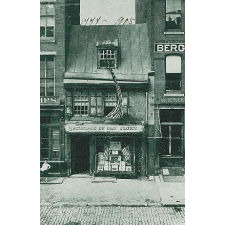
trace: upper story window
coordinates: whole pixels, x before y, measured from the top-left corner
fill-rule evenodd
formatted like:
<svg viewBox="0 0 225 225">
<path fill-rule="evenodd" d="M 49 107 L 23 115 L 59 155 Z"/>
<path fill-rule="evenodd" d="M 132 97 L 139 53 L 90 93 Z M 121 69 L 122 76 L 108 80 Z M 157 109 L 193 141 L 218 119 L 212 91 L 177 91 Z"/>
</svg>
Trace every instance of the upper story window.
<svg viewBox="0 0 225 225">
<path fill-rule="evenodd" d="M 173 91 L 181 90 L 181 78 L 182 80 L 181 73 L 181 56 L 172 55 L 170 56 L 166 56 L 166 65 L 165 86 L 166 91 Z"/>
<path fill-rule="evenodd" d="M 104 105 L 104 115 L 108 115 L 114 108 L 116 105 L 117 101 L 115 93 L 111 92 L 109 92 L 105 94 Z"/>
<path fill-rule="evenodd" d="M 83 91 L 75 91 L 73 94 L 73 98 L 74 102 L 73 103 L 73 107 L 74 115 L 79 116 L 88 116 L 89 101 L 88 94 L 88 93 L 89 92 L 81 90 Z"/>
<path fill-rule="evenodd" d="M 40 8 L 40 35 L 41 39 L 45 39 L 54 38 L 55 36 L 55 6 L 54 4 L 46 3 L 41 3 Z"/>
<path fill-rule="evenodd" d="M 117 68 L 117 50 L 115 49 L 98 49 L 98 68 L 108 68 L 108 63 L 109 61 L 109 66 L 112 68 Z"/>
<path fill-rule="evenodd" d="M 166 30 L 174 30 L 181 29 L 181 16 L 182 18 L 181 9 L 181 0 L 166 0 L 166 22 L 165 26 Z"/>
<path fill-rule="evenodd" d="M 53 55 L 41 55 L 40 58 L 40 95 L 43 96 L 54 96 L 55 94 L 55 56 Z"/>
</svg>

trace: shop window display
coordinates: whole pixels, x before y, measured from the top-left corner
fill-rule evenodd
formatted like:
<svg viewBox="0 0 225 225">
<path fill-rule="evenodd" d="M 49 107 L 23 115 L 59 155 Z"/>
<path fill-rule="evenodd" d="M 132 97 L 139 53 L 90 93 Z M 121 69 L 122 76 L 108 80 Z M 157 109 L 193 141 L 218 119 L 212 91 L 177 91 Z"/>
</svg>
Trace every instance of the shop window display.
<svg viewBox="0 0 225 225">
<path fill-rule="evenodd" d="M 132 142 L 127 139 L 123 138 L 101 138 L 97 139 L 97 143 L 96 148 L 97 146 L 96 163 L 96 168 L 97 172 L 134 172 L 134 156 Z"/>
</svg>

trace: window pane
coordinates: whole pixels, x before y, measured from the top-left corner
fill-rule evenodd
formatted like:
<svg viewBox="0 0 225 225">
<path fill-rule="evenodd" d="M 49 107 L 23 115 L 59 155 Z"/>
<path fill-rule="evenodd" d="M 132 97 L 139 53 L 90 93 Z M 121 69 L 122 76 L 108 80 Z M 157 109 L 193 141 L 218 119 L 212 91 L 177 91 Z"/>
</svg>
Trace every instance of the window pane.
<svg viewBox="0 0 225 225">
<path fill-rule="evenodd" d="M 45 27 L 40 27 L 40 37 L 45 37 Z"/>
<path fill-rule="evenodd" d="M 180 13 L 181 11 L 181 0 L 167 0 L 166 3 L 166 13 Z"/>
<path fill-rule="evenodd" d="M 45 78 L 45 68 L 41 67 L 40 68 L 40 76 L 41 78 Z"/>
<path fill-rule="evenodd" d="M 55 15 L 55 11 L 54 6 L 53 4 L 47 4 L 46 7 L 46 14 L 49 15 Z"/>
<path fill-rule="evenodd" d="M 181 57 L 179 56 L 167 56 L 166 59 L 166 73 L 181 73 Z"/>
<path fill-rule="evenodd" d="M 169 137 L 169 126 L 162 125 L 161 128 L 162 132 L 162 136 L 165 137 Z"/>
<path fill-rule="evenodd" d="M 54 37 L 54 27 L 46 27 L 46 37 Z"/>
<path fill-rule="evenodd" d="M 161 139 L 160 142 L 160 153 L 163 155 L 169 155 L 169 139 L 168 138 L 166 139 Z"/>
<path fill-rule="evenodd" d="M 60 147 L 60 140 L 58 139 L 53 139 L 52 141 L 53 149 L 59 149 Z"/>
<path fill-rule="evenodd" d="M 46 77 L 49 78 L 54 78 L 54 69 L 46 69 Z"/>
<path fill-rule="evenodd" d="M 181 155 L 181 140 L 179 139 L 172 139 L 171 142 L 171 154 L 174 155 Z"/>
<path fill-rule="evenodd" d="M 45 96 L 45 88 L 44 87 L 40 87 L 40 96 Z"/>
<path fill-rule="evenodd" d="M 182 118 L 183 110 L 160 110 L 160 120 L 161 124 L 163 122 L 182 122 Z"/>
<path fill-rule="evenodd" d="M 45 8 L 46 5 L 45 4 L 41 4 L 40 7 L 40 14 L 41 16 L 46 15 L 46 6 Z"/>
<path fill-rule="evenodd" d="M 47 26 L 54 26 L 55 25 L 55 21 L 54 17 L 46 17 L 47 22 Z"/>
<path fill-rule="evenodd" d="M 180 90 L 181 88 L 181 74 L 173 74 L 169 73 L 171 74 L 166 74 L 166 90 Z"/>
<path fill-rule="evenodd" d="M 181 132 L 182 126 L 178 126 L 175 125 L 171 126 L 171 136 L 177 138 L 181 138 Z"/>
<path fill-rule="evenodd" d="M 46 17 L 41 17 L 40 20 L 40 26 L 43 27 L 41 26 L 45 27 L 46 25 Z"/>
<path fill-rule="evenodd" d="M 181 29 L 181 14 L 167 14 L 166 17 L 166 29 Z"/>
</svg>

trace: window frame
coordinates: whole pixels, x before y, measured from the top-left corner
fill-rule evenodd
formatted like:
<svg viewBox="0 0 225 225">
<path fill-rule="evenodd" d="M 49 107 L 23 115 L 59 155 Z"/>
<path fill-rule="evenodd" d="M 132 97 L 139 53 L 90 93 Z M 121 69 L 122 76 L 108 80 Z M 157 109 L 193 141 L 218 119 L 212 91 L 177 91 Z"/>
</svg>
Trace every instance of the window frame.
<svg viewBox="0 0 225 225">
<path fill-rule="evenodd" d="M 163 131 L 162 133 L 162 138 L 161 136 L 162 141 L 164 138 L 165 140 L 168 139 L 168 154 L 163 154 L 162 151 L 162 147 L 160 150 L 160 155 L 163 156 L 177 157 L 181 156 L 182 158 L 183 154 L 183 146 L 182 141 L 184 133 L 184 111 L 181 111 L 181 121 L 173 122 L 161 122 L 161 114 L 160 117 L 160 122 L 161 130 L 162 130 L 162 126 L 167 127 L 168 127 L 168 138 L 167 136 L 163 136 Z M 180 140 L 180 154 L 173 154 L 172 144 L 172 140 Z M 179 137 L 173 136 L 172 135 L 172 127 L 176 127 L 174 126 L 180 126 L 181 131 L 180 131 L 181 133 Z M 181 110 L 179 109 L 166 109 L 169 110 Z M 160 109 L 160 111 L 162 110 L 166 110 L 164 109 Z"/>
<path fill-rule="evenodd" d="M 76 89 L 78 90 L 73 90 L 72 95 L 72 115 L 78 117 L 88 117 L 90 114 L 90 100 L 89 91 L 86 89 Z M 81 107 L 83 102 L 84 103 L 88 104 L 83 106 L 87 106 L 87 110 L 83 110 L 87 112 L 87 114 L 81 114 L 81 110 L 82 111 L 81 109 L 79 114 L 76 114 L 75 112 L 75 108 L 74 110 L 75 103 L 75 95 L 76 91 L 78 93 L 79 91 L 80 95 L 79 94 L 80 98 L 80 99 L 76 101 L 77 103 L 81 103 Z M 82 96 L 86 96 L 86 99 L 82 100 Z M 86 94 L 87 95 L 82 95 L 82 92 Z"/>
<path fill-rule="evenodd" d="M 42 1 L 40 4 L 40 11 L 42 6 L 45 6 L 45 15 L 41 15 L 41 12 L 40 15 L 40 40 L 42 41 L 46 41 L 53 40 L 54 42 L 55 38 L 55 32 L 56 22 L 55 20 L 56 16 L 56 12 L 55 1 Z M 47 26 L 47 18 L 52 18 L 53 20 L 53 36 L 49 36 L 48 38 L 47 34 L 47 27 L 51 27 L 52 26 Z M 47 14 L 46 5 L 52 5 L 53 7 L 54 13 L 51 15 L 49 15 Z M 41 26 L 41 18 L 45 18 L 45 26 Z M 41 36 L 41 27 L 44 27 L 44 36 Z"/>
<path fill-rule="evenodd" d="M 44 86 L 45 90 L 44 93 L 46 94 L 42 95 L 41 95 L 41 91 L 40 94 L 41 96 L 45 96 L 45 97 L 50 96 L 55 96 L 56 92 L 56 77 L 55 73 L 56 71 L 55 67 L 56 65 L 55 60 L 56 62 L 56 56 L 52 54 L 41 54 L 40 57 L 45 57 L 44 64 L 44 76 L 42 79 L 41 75 L 41 71 L 40 74 L 40 81 L 43 80 L 44 80 Z M 53 77 L 54 78 L 48 78 L 47 75 L 47 57 L 49 56 L 53 57 L 53 74 L 54 72 Z M 53 79 L 53 95 L 47 95 L 48 91 L 47 93 L 47 80 L 51 80 L 49 79 Z M 40 88 L 42 83 L 43 82 L 40 82 Z M 40 61 L 41 63 L 41 58 Z M 41 70 L 41 65 L 40 68 Z"/>
<path fill-rule="evenodd" d="M 61 147 L 62 139 L 61 129 L 60 125 L 45 123 L 43 123 L 39 126 L 41 126 L 40 133 L 40 142 L 42 143 L 43 139 L 44 140 L 48 142 L 48 147 L 44 148 L 40 144 L 40 159 L 43 160 L 47 158 L 50 161 L 61 161 L 62 159 L 62 151 Z M 47 137 L 42 137 L 42 129 L 44 128 L 46 129 L 48 134 Z M 54 148 L 53 143 L 54 140 L 58 140 L 59 141 L 58 146 L 58 148 Z M 59 138 L 54 138 L 53 131 L 56 130 L 59 136 Z M 42 150 L 48 151 L 47 152 L 47 157 L 42 157 Z M 54 158 L 53 156 L 54 152 L 58 152 L 59 154 L 59 156 Z"/>
<path fill-rule="evenodd" d="M 181 6 L 180 13 L 167 13 L 167 7 L 168 1 L 172 1 L 170 0 L 165 0 L 165 31 L 181 31 L 183 26 L 183 16 L 182 9 L 183 1 L 181 0 L 180 1 Z M 167 16 L 168 14 L 179 15 L 180 15 L 180 28 L 168 28 L 167 25 Z"/>
<path fill-rule="evenodd" d="M 166 55 L 165 56 L 164 62 L 165 68 L 165 93 L 169 93 L 173 92 L 174 93 L 178 92 L 178 93 L 182 92 L 182 76 L 183 72 L 182 63 L 183 59 L 182 55 L 178 54 L 168 54 Z M 172 56 L 179 57 L 180 59 L 180 64 L 181 72 L 179 73 L 167 73 L 167 58 Z M 178 75 L 180 79 L 179 80 L 179 86 L 181 86 L 177 89 L 168 89 L 167 84 L 168 86 L 168 81 L 167 77 L 170 76 L 176 76 L 174 75 Z"/>
<path fill-rule="evenodd" d="M 103 51 L 111 50 L 109 51 L 114 51 L 115 58 L 114 56 L 113 60 L 116 62 L 114 62 L 114 66 L 110 68 L 115 69 L 119 68 L 118 67 L 118 48 L 114 46 L 106 46 L 104 47 L 97 47 L 97 68 L 100 69 L 106 69 L 109 67 L 107 66 L 100 66 L 100 59 L 101 61 L 100 54 L 101 56 L 100 51 L 104 50 Z M 109 58 L 108 58 L 109 60 L 111 59 Z"/>
</svg>

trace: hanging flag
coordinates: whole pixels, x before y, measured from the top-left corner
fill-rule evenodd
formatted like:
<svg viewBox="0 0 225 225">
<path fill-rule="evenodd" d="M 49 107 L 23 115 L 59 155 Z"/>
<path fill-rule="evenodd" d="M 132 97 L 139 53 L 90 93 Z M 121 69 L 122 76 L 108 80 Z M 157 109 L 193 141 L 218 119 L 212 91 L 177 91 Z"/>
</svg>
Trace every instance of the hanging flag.
<svg viewBox="0 0 225 225">
<path fill-rule="evenodd" d="M 105 160 L 108 160 L 109 158 L 110 151 L 109 150 L 108 146 L 105 146 L 104 155 Z"/>
<path fill-rule="evenodd" d="M 122 150 L 123 156 L 124 154 L 125 161 L 131 160 L 130 159 L 130 157 L 129 146 L 127 146 L 123 148 Z"/>
<path fill-rule="evenodd" d="M 107 56 L 106 54 L 106 57 L 108 68 L 112 76 L 113 80 L 115 84 L 116 90 L 116 94 L 117 102 L 115 108 L 107 115 L 105 116 L 108 118 L 121 118 L 123 116 L 122 103 L 122 93 L 119 85 L 116 79 L 116 77 L 111 67 L 110 66 Z"/>
</svg>

